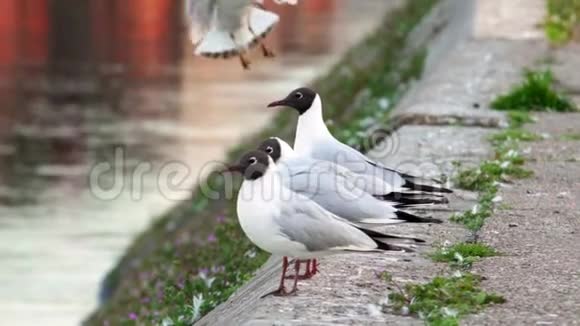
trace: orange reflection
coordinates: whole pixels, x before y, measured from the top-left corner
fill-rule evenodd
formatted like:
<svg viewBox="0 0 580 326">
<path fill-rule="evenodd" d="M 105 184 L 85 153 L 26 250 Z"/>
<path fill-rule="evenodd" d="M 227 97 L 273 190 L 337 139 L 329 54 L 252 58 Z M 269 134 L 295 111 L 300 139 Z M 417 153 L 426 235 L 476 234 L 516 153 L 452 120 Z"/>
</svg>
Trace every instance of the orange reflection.
<svg viewBox="0 0 580 326">
<path fill-rule="evenodd" d="M 43 63 L 46 61 L 48 46 L 48 36 L 49 30 L 48 23 L 48 4 L 47 0 L 2 0 L 0 3 L 0 67 L 13 67 L 20 63 Z"/>
<path fill-rule="evenodd" d="M 136 78 L 156 76 L 162 67 L 174 63 L 181 53 L 180 48 L 181 37 L 180 32 L 180 21 L 182 6 L 179 1 L 171 0 L 102 0 L 100 1 L 92 1 L 92 30 L 96 50 L 101 61 L 108 62 L 127 63 L 129 75 Z"/>
</svg>

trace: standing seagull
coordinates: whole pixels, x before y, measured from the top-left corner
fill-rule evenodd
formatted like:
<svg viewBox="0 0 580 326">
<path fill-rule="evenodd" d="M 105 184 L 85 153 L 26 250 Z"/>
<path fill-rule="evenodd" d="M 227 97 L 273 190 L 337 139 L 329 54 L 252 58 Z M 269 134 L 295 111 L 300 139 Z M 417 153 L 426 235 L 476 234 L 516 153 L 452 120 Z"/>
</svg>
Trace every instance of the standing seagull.
<svg viewBox="0 0 580 326">
<path fill-rule="evenodd" d="M 355 173 L 370 176 L 374 179 L 378 178 L 390 185 L 392 189 L 381 189 L 381 184 L 372 184 L 375 194 L 382 193 L 387 196 L 390 192 L 411 191 L 419 191 L 431 193 L 451 193 L 452 191 L 442 187 L 436 180 L 426 180 L 388 168 L 373 160 L 356 150 L 334 138 L 323 121 L 321 97 L 310 88 L 298 88 L 290 93 L 285 99 L 271 103 L 267 107 L 287 106 L 295 109 L 300 115 L 298 120 L 294 148 L 299 154 L 322 160 L 331 161 L 343 166 Z"/>
<path fill-rule="evenodd" d="M 370 252 L 391 250 L 402 251 L 407 249 L 388 244 L 380 238 L 381 233 L 363 229 L 327 211 L 311 200 L 284 187 L 278 173 L 276 165 L 266 153 L 259 151 L 252 151 L 243 156 L 237 165 L 230 166 L 227 171 L 243 173 L 244 180 L 237 199 L 237 211 L 240 224 L 247 237 L 260 248 L 273 254 L 283 256 L 283 269 L 279 288 L 269 294 L 285 296 L 296 292 L 301 259 L 308 259 L 326 255 L 350 252 Z M 288 256 L 295 259 L 294 285 L 291 291 L 286 290 L 284 283 L 288 266 Z"/>
<path fill-rule="evenodd" d="M 377 221 L 388 216 L 377 217 L 377 215 L 385 214 L 385 210 L 396 215 L 396 210 L 392 208 L 406 208 L 429 204 L 442 204 L 449 202 L 444 196 L 429 194 L 425 195 L 413 193 L 391 192 L 388 199 L 383 192 L 375 193 L 373 185 L 379 185 L 379 189 L 389 191 L 393 188 L 380 179 L 367 175 L 362 175 L 354 173 L 348 169 L 333 162 L 320 160 L 297 154 L 283 139 L 272 137 L 262 142 L 258 149 L 267 153 L 278 166 L 282 165 L 290 183 L 288 187 L 297 192 L 301 192 L 335 214 L 355 222 L 362 220 L 371 213 Z M 352 219 L 340 212 L 349 212 L 340 205 L 345 205 L 344 200 L 361 206 L 355 213 L 356 217 Z M 407 220 L 411 222 L 441 222 L 438 220 L 433 220 L 418 218 L 407 215 Z M 360 214 L 361 209 L 365 210 L 367 214 Z M 392 209 L 384 209 L 386 204 Z M 405 219 L 404 215 L 399 217 L 399 219 Z M 387 218 L 397 218 L 391 215 Z M 341 195 L 340 199 L 335 197 Z M 379 198 L 384 201 L 376 200 Z"/>
<path fill-rule="evenodd" d="M 227 58 L 237 55 L 240 59 L 242 66 L 248 70 L 250 62 L 244 55 L 247 50 L 259 44 L 265 57 L 274 57 L 273 53 L 262 43 L 263 38 L 267 35 L 279 20 L 279 16 L 263 9 L 262 4 L 263 0 L 256 1 L 250 0 L 188 0 L 188 13 L 190 21 L 190 37 L 195 47 L 195 54 L 212 58 Z M 279 4 L 296 4 L 298 0 L 274 0 Z"/>
<path fill-rule="evenodd" d="M 278 138 L 270 138 L 261 143 L 258 149 L 267 153 L 275 162 L 284 185 L 291 190 L 309 198 L 330 212 L 345 219 L 358 224 L 396 224 L 408 222 L 413 223 L 443 223 L 438 219 L 421 217 L 396 209 L 394 203 L 379 200 L 356 186 L 354 182 L 355 175 L 345 168 L 328 161 L 324 161 L 298 155 L 287 143 Z"/>
<path fill-rule="evenodd" d="M 399 210 L 394 203 L 380 200 L 355 185 L 356 175 L 349 170 L 330 161 L 324 161 L 298 155 L 286 142 L 279 138 L 273 137 L 262 142 L 258 149 L 268 154 L 277 166 L 279 174 L 284 186 L 297 193 L 306 196 L 330 212 L 359 225 L 371 224 L 380 225 L 406 223 L 442 223 L 442 220 L 426 217 L 421 217 Z M 306 260 L 306 271 L 302 278 L 308 279 L 318 273 L 318 264 L 317 260 Z M 390 238 L 410 240 L 416 242 L 424 242 L 423 240 L 392 235 L 387 235 Z"/>
</svg>

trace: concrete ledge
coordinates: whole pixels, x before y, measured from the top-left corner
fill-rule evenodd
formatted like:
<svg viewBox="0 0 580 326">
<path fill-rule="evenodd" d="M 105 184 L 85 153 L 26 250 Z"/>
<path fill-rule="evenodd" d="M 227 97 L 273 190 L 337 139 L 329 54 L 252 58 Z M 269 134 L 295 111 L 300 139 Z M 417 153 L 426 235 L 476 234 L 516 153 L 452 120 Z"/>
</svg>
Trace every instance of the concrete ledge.
<svg viewBox="0 0 580 326">
<path fill-rule="evenodd" d="M 402 316 L 369 314 L 368 305 L 377 303 L 385 296 L 386 285 L 378 280 L 375 273 L 387 269 L 398 281 L 405 282 L 409 281 L 418 282 L 427 281 L 447 268 L 434 263 L 423 255 L 432 248 L 428 245 L 420 248 L 418 253 L 410 254 L 398 253 L 341 255 L 326 257 L 321 260 L 321 273 L 311 280 L 300 282 L 299 295 L 289 298 L 268 297 L 260 300 L 260 296 L 276 288 L 281 271 L 279 258 L 271 258 L 268 263 L 257 272 L 255 278 L 241 289 L 225 303 L 218 307 L 195 325 L 345 325 L 371 325 L 388 323 L 422 325 L 421 321 Z M 374 156 L 390 166 L 404 165 L 413 162 L 426 174 L 438 174 L 440 170 L 451 171 L 453 160 L 468 163 L 483 159 L 487 154 L 485 139 L 491 130 L 483 128 L 410 126 L 401 128 L 397 133 L 402 140 L 400 151 L 401 155 Z M 382 231 L 424 238 L 430 243 L 456 242 L 463 241 L 468 237 L 468 231 L 459 225 L 449 223 L 442 225 L 402 225 L 395 227 L 382 227 Z M 460 192 L 451 199 L 452 205 L 428 213 L 445 220 L 454 212 L 462 211 L 473 206 L 476 197 Z M 430 140 L 429 146 L 416 146 Z"/>
<path fill-rule="evenodd" d="M 434 125 L 449 124 L 489 127 L 500 127 L 506 124 L 505 116 L 500 112 L 490 110 L 489 104 L 493 96 L 508 89 L 512 85 L 521 79 L 523 69 L 532 65 L 548 55 L 548 47 L 542 43 L 535 41 L 470 40 L 460 44 L 451 50 L 445 58 L 431 69 L 431 73 L 407 94 L 394 113 L 393 118 L 403 120 L 408 124 L 430 124 Z"/>
<path fill-rule="evenodd" d="M 493 95 L 505 89 L 520 78 L 522 68 L 539 60 L 546 54 L 547 48 L 534 41 L 475 40 L 471 39 L 476 1 L 447 0 L 442 2 L 414 33 L 414 46 L 418 48 L 426 45 L 430 49 L 424 79 L 415 85 L 393 112 L 394 119 L 401 121 L 396 132 L 370 152 L 371 156 L 389 166 L 425 176 L 453 175 L 455 160 L 464 164 L 475 164 L 488 156 L 490 152 L 487 136 L 497 127 L 507 124 L 502 114 L 489 110 L 488 104 Z M 199 321 L 197 325 L 381 325 L 387 324 L 424 325 L 419 319 L 380 313 L 370 313 L 368 306 L 377 303 L 387 294 L 386 284 L 377 280 L 376 271 L 388 270 L 398 282 L 424 282 L 447 270 L 447 266 L 434 263 L 423 255 L 432 248 L 428 245 L 413 254 L 391 253 L 368 255 L 355 254 L 326 257 L 321 260 L 321 273 L 311 280 L 300 282 L 298 295 L 292 298 L 258 297 L 276 288 L 280 271 L 280 258 L 273 258 L 257 272 L 256 277 L 223 304 Z M 424 238 L 431 244 L 463 241 L 470 233 L 461 226 L 450 223 L 439 225 L 407 225 L 380 229 L 388 232 Z M 428 213 L 445 220 L 453 213 L 471 208 L 475 202 L 477 195 L 458 191 L 451 199 L 450 207 L 440 207 Z"/>
</svg>

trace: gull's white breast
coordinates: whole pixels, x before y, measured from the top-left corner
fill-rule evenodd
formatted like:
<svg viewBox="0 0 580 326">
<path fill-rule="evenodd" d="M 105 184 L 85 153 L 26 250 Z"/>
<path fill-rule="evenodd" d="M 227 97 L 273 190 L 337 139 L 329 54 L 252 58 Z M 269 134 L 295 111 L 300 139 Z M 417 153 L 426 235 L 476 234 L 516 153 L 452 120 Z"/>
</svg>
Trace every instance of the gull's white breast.
<svg viewBox="0 0 580 326">
<path fill-rule="evenodd" d="M 240 224 L 247 237 L 256 245 L 263 250 L 278 255 L 294 257 L 299 257 L 308 252 L 305 246 L 297 242 L 290 240 L 283 232 L 280 227 L 275 221 L 279 218 L 292 218 L 291 216 L 287 217 L 281 217 L 281 206 L 283 202 L 284 190 L 288 195 L 288 190 L 284 188 L 271 178 L 265 176 L 255 181 L 245 180 L 239 192 L 237 202 L 237 211 Z"/>
</svg>

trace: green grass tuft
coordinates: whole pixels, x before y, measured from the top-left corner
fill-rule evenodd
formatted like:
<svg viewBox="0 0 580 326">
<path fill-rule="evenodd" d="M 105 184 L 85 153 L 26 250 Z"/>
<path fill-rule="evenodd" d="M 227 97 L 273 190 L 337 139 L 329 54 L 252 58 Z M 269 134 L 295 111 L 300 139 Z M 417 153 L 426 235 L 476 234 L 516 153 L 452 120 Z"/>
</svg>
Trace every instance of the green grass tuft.
<svg viewBox="0 0 580 326">
<path fill-rule="evenodd" d="M 462 224 L 472 231 L 477 231 L 482 227 L 485 220 L 492 215 L 494 206 L 494 200 L 497 195 L 498 188 L 497 183 L 508 181 L 512 178 L 520 179 L 529 177 L 533 175 L 532 171 L 523 168 L 524 159 L 517 150 L 517 142 L 507 141 L 495 144 L 496 150 L 496 159 L 485 161 L 475 168 L 461 170 L 454 179 L 457 186 L 463 189 L 480 192 L 478 204 L 471 210 L 458 214 L 454 214 L 449 220 Z"/>
<path fill-rule="evenodd" d="M 580 133 L 570 133 L 562 135 L 559 138 L 564 141 L 580 141 Z"/>
<path fill-rule="evenodd" d="M 424 284 L 406 284 L 403 288 L 398 291 L 389 294 L 389 302 L 392 304 L 391 309 L 397 312 L 401 312 L 408 309 L 411 314 L 418 316 L 422 319 L 429 325 L 459 325 L 459 320 L 462 316 L 480 311 L 488 305 L 504 303 L 505 299 L 499 295 L 483 291 L 480 287 L 481 277 L 471 274 L 467 274 L 457 277 L 436 277 L 431 282 Z"/>
<path fill-rule="evenodd" d="M 451 215 L 450 221 L 462 224 L 471 231 L 477 231 L 481 229 L 486 219 L 490 217 L 493 213 L 494 205 L 494 198 L 496 198 L 497 192 L 497 186 L 491 185 L 480 194 L 479 200 L 478 204 L 468 211 L 458 214 Z"/>
<path fill-rule="evenodd" d="M 546 111 L 569 112 L 577 110 L 576 105 L 569 99 L 555 91 L 552 86 L 553 82 L 553 74 L 549 71 L 540 72 L 534 71 L 528 71 L 525 75 L 525 79 L 523 83 L 513 88 L 508 94 L 500 96 L 491 103 L 492 108 L 499 110 L 510 111 Z"/>
<path fill-rule="evenodd" d="M 469 169 L 465 169 L 459 172 L 455 178 L 456 186 L 462 189 L 474 191 L 486 191 L 499 182 L 508 181 L 512 178 L 519 179 L 530 177 L 534 173 L 522 167 L 524 160 L 517 150 L 513 149 L 508 150 L 500 151 L 496 152 L 496 159 L 485 161 L 475 168 Z"/>
<path fill-rule="evenodd" d="M 532 123 L 535 122 L 534 118 L 531 116 L 529 112 L 521 111 L 508 111 L 507 113 L 510 125 L 510 128 L 520 128 L 524 125 L 528 123 Z"/>
<path fill-rule="evenodd" d="M 492 248 L 484 244 L 476 243 L 459 243 L 447 248 L 440 248 L 429 256 L 436 262 L 447 262 L 454 266 L 464 268 L 469 268 L 473 263 L 481 258 L 487 257 L 496 256 L 497 252 Z"/>
<path fill-rule="evenodd" d="M 536 134 L 522 129 L 516 128 L 510 128 L 498 133 L 494 134 L 490 137 L 490 141 L 494 144 L 498 144 L 503 143 L 507 141 L 537 141 L 542 139 L 542 137 Z"/>
<path fill-rule="evenodd" d="M 580 29 L 580 0 L 547 0 L 548 15 L 545 20 L 544 27 L 546 35 L 551 42 L 558 44 L 562 44 L 571 40 Z"/>
</svg>

